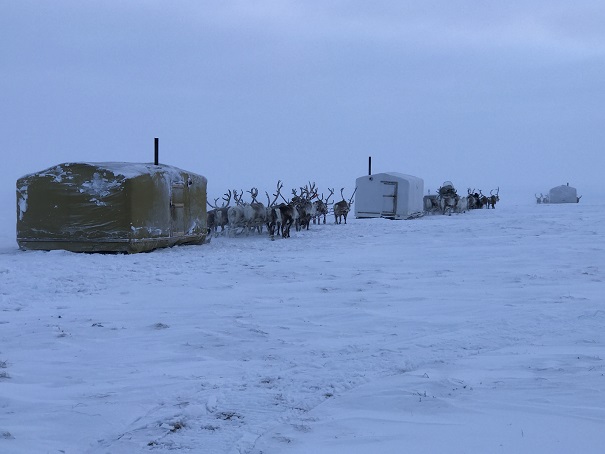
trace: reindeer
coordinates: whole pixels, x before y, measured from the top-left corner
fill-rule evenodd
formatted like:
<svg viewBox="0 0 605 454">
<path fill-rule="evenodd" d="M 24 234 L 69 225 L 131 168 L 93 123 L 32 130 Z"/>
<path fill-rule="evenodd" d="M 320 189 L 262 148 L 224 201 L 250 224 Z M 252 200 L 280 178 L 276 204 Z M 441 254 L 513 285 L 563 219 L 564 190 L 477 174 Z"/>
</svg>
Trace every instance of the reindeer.
<svg viewBox="0 0 605 454">
<path fill-rule="evenodd" d="M 273 194 L 274 198 L 272 202 L 267 191 L 266 193 L 268 203 L 267 207 L 266 222 L 267 229 L 269 233 L 271 239 L 274 239 L 275 232 L 280 232 L 282 224 L 283 224 L 282 219 L 281 211 L 278 205 L 276 205 L 277 200 L 280 195 L 280 192 L 283 185 L 280 180 L 278 180 L 277 187 L 277 193 Z"/>
<path fill-rule="evenodd" d="M 212 209 L 207 211 L 207 233 L 210 234 L 212 233 L 217 234 L 217 221 L 216 223 L 218 209 L 216 206 L 219 198 L 215 198 L 213 206 L 208 200 L 207 203 Z"/>
<path fill-rule="evenodd" d="M 487 208 L 489 209 L 491 205 L 491 209 L 495 209 L 495 205 L 499 200 L 499 186 L 496 191 L 496 194 L 493 194 L 494 189 L 490 191 L 490 197 L 487 198 Z"/>
<path fill-rule="evenodd" d="M 243 192 L 242 190 L 238 196 L 237 190 L 233 189 L 233 198 L 237 204 L 228 208 L 229 235 L 236 234 L 236 229 L 241 228 L 241 233 L 245 230 L 247 225 L 246 221 L 245 212 L 245 206 L 247 205 L 242 199 Z"/>
<path fill-rule="evenodd" d="M 306 227 L 308 231 L 312 218 L 315 216 L 315 207 L 311 200 L 317 197 L 317 191 L 315 187 L 315 183 L 311 184 L 309 181 L 309 186 L 301 187 L 300 190 L 301 196 L 296 196 L 296 192 L 293 191 L 294 195 L 293 200 L 296 204 L 299 215 L 299 222 L 297 226 L 297 230 L 301 230 Z"/>
<path fill-rule="evenodd" d="M 324 202 L 323 192 L 320 198 L 313 202 L 315 209 L 315 215 L 313 218 L 313 224 L 317 223 L 318 224 L 320 223 L 320 219 L 323 214 L 323 224 L 326 224 L 326 217 L 328 213 L 329 199 L 334 194 L 334 190 L 328 188 L 330 193 Z"/>
<path fill-rule="evenodd" d="M 252 203 L 244 205 L 244 213 L 246 220 L 246 225 L 250 231 L 256 229 L 258 233 L 262 233 L 262 228 L 265 223 L 266 219 L 266 208 L 262 203 L 257 201 L 258 189 L 253 187 L 250 191 L 246 191 L 251 194 L 252 199 Z"/>
<path fill-rule="evenodd" d="M 482 208 L 483 206 L 487 206 L 487 208 L 489 208 L 488 203 L 488 197 L 482 193 L 481 189 L 479 192 L 479 208 Z"/>
<path fill-rule="evenodd" d="M 284 202 L 277 206 L 280 212 L 281 218 L 281 233 L 283 238 L 290 238 L 290 229 L 293 224 L 296 226 L 298 223 L 298 211 L 296 208 L 296 204 L 293 202 L 284 198 L 280 191 L 283 185 L 278 182 L 278 188 L 277 194 L 273 194 L 277 199 L 277 196 L 281 197 Z"/>
<path fill-rule="evenodd" d="M 296 208 L 293 203 L 281 203 L 278 207 L 280 212 L 281 218 L 281 230 L 283 238 L 290 238 L 290 230 L 291 226 L 295 223 L 298 216 Z"/>
<path fill-rule="evenodd" d="M 228 206 L 230 202 L 232 195 L 230 190 L 224 195 L 228 198 L 223 197 L 223 199 L 227 204 L 223 203 L 221 207 L 218 207 L 218 198 L 214 198 L 214 206 L 209 202 L 206 203 L 213 209 L 207 212 L 208 218 L 208 233 L 213 232 L 217 237 L 218 233 L 218 227 L 222 228 L 221 229 L 221 233 L 224 233 L 225 228 L 228 224 Z"/>
<path fill-rule="evenodd" d="M 468 204 L 469 197 L 467 196 L 460 196 L 458 201 L 456 205 L 456 209 L 455 209 L 457 213 L 463 213 L 467 211 L 469 209 Z"/>
<path fill-rule="evenodd" d="M 450 181 L 446 181 L 443 186 L 438 189 L 438 196 L 439 206 L 443 214 L 450 213 L 455 210 L 459 202 L 460 198 Z"/>
<path fill-rule="evenodd" d="M 442 214 L 450 213 L 456 210 L 461 196 L 456 195 L 452 196 L 442 197 L 439 199 L 440 207 Z"/>
<path fill-rule="evenodd" d="M 334 204 L 335 223 L 340 225 L 343 217 L 346 225 L 347 216 L 350 210 L 353 200 L 354 195 L 357 189 L 357 186 L 348 202 L 346 200 L 343 193 L 344 189 L 345 188 L 341 188 L 341 194 L 342 200 Z"/>
<path fill-rule="evenodd" d="M 280 203 L 277 207 L 279 211 L 279 216 L 281 220 L 281 232 L 282 238 L 290 238 L 290 227 L 298 222 L 298 211 L 296 208 L 295 204 L 290 201 L 285 199 L 281 193 L 281 189 L 284 186 L 280 179 L 277 183 L 277 194 L 273 194 L 275 197 L 275 201 L 277 201 L 277 197 L 281 197 L 284 203 Z M 276 215 L 277 218 L 277 212 Z"/>
<path fill-rule="evenodd" d="M 229 206 L 232 196 L 231 190 L 227 190 L 229 191 L 223 195 L 225 196 L 221 199 L 225 202 L 217 209 L 216 216 L 216 225 L 221 227 L 221 233 L 224 233 L 225 227 L 228 226 L 229 221 L 228 220 L 228 212 Z"/>
<path fill-rule="evenodd" d="M 479 197 L 478 193 L 476 193 L 475 189 L 471 190 L 469 186 L 467 189 L 468 209 L 474 209 L 478 207 L 479 199 Z"/>
<path fill-rule="evenodd" d="M 473 200 L 473 204 L 472 208 L 477 209 L 482 209 L 485 203 L 486 199 L 486 198 L 482 193 L 480 189 L 477 193 L 475 189 L 473 189 L 472 196 Z M 470 205 L 470 200 L 469 202 L 469 207 Z"/>
<path fill-rule="evenodd" d="M 286 202 L 294 206 L 296 214 L 294 220 L 295 230 L 298 231 L 302 230 L 306 219 L 305 213 L 303 208 L 304 200 L 302 193 L 303 193 L 303 188 L 299 188 L 301 189 L 301 195 L 299 196 L 296 189 L 292 189 L 293 196 L 290 202 Z"/>
</svg>

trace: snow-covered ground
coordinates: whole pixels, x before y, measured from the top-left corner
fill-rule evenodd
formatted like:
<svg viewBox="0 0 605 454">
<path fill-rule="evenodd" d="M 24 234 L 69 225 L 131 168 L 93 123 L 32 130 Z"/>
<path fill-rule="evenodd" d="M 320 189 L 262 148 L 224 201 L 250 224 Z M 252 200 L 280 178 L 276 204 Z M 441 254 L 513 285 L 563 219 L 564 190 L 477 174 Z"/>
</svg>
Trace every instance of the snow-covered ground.
<svg viewBox="0 0 605 454">
<path fill-rule="evenodd" d="M 584 198 L 580 204 L 554 205 L 500 203 L 497 208 L 450 216 L 428 216 L 414 221 L 350 220 L 347 225 L 316 225 L 285 240 L 270 241 L 264 236 L 220 237 L 203 246 L 187 246 L 134 255 L 102 255 L 17 250 L 12 206 L 2 221 L 0 235 L 0 453 L 118 453 L 167 452 L 279 454 L 304 453 L 601 453 L 605 444 L 605 204 Z"/>
</svg>

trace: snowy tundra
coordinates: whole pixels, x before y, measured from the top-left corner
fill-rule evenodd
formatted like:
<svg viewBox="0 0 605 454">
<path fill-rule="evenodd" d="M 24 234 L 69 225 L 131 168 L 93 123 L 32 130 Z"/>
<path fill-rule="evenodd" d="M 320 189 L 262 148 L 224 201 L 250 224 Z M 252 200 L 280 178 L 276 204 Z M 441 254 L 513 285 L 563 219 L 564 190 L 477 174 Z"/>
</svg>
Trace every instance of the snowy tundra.
<svg viewBox="0 0 605 454">
<path fill-rule="evenodd" d="M 583 199 L 581 204 L 549 205 L 500 203 L 496 210 L 479 210 L 452 216 L 433 215 L 412 221 L 354 220 L 338 225 L 311 225 L 310 231 L 292 232 L 292 238 L 269 241 L 266 236 L 219 237 L 202 246 L 185 246 L 134 255 L 105 255 L 17 250 L 13 218 L 1 221 L 0 243 L 0 453 L 161 453 L 165 452 L 278 454 L 309 453 L 602 453 L 605 445 L 605 207 Z"/>
</svg>

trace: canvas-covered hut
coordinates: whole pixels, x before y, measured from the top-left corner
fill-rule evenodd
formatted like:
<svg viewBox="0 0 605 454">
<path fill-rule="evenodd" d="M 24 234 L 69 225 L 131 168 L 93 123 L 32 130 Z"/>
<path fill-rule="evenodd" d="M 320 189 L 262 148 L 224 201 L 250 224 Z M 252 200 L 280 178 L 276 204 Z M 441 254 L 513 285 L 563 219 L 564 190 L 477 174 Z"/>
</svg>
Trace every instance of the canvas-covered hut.
<svg viewBox="0 0 605 454">
<path fill-rule="evenodd" d="M 62 249 L 77 252 L 140 252 L 182 244 L 200 244 L 204 242 L 207 234 L 206 217 L 206 197 L 207 181 L 205 177 L 167 165 L 104 162 L 106 163 L 64 163 L 20 178 L 17 182 L 17 241 L 20 248 L 42 250 Z"/>
<path fill-rule="evenodd" d="M 396 172 L 387 172 L 364 176 L 355 179 L 357 189 L 355 203 L 355 218 L 367 218 L 382 217 L 392 219 L 409 219 L 423 215 L 423 202 L 424 182 L 421 178 Z"/>
<path fill-rule="evenodd" d="M 549 191 L 549 203 L 578 203 L 579 199 L 576 188 L 569 186 L 569 182 L 565 185 L 561 185 L 553 188 Z"/>
</svg>

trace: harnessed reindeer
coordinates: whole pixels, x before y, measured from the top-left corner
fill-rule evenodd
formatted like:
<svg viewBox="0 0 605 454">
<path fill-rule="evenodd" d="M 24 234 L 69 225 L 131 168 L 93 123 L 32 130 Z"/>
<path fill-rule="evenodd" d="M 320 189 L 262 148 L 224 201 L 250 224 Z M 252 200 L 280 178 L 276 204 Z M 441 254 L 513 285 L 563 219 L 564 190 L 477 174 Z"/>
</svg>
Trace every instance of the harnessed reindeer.
<svg viewBox="0 0 605 454">
<path fill-rule="evenodd" d="M 450 213 L 455 210 L 459 202 L 460 198 L 451 182 L 447 181 L 438 190 L 438 194 L 439 206 L 443 214 Z"/>
<path fill-rule="evenodd" d="M 299 213 L 299 222 L 297 230 L 301 230 L 306 227 L 307 231 L 309 229 L 311 220 L 315 215 L 315 207 L 311 200 L 317 197 L 317 191 L 315 187 L 315 183 L 311 184 L 309 181 L 309 186 L 301 187 L 300 190 L 301 196 L 296 196 L 295 190 L 293 192 L 295 196 L 292 200 L 296 200 L 296 206 Z"/>
<path fill-rule="evenodd" d="M 262 228 L 266 220 L 266 208 L 262 203 L 257 201 L 258 189 L 253 187 L 250 191 L 246 191 L 251 194 L 252 199 L 251 203 L 244 206 L 244 212 L 246 220 L 246 225 L 250 231 L 256 229 L 258 233 L 262 233 Z"/>
<path fill-rule="evenodd" d="M 236 229 L 241 228 L 241 233 L 246 230 L 246 222 L 245 209 L 246 203 L 242 201 L 243 189 L 238 196 L 237 190 L 233 189 L 233 197 L 236 203 L 236 205 L 228 208 L 229 234 L 232 235 L 237 234 Z"/>
<path fill-rule="evenodd" d="M 313 218 L 313 224 L 317 223 L 318 224 L 320 223 L 320 219 L 323 214 L 323 224 L 326 224 L 326 219 L 328 212 L 329 201 L 330 197 L 334 194 L 334 190 L 328 188 L 330 193 L 324 202 L 323 192 L 320 198 L 313 202 L 315 209 L 315 215 Z"/>
<path fill-rule="evenodd" d="M 483 208 L 481 207 L 486 206 L 489 208 L 489 206 L 487 206 L 489 202 L 489 200 L 487 196 L 481 193 L 483 192 L 480 189 L 479 193 L 480 197 L 479 198 L 479 208 Z"/>
<path fill-rule="evenodd" d="M 460 196 L 456 206 L 454 210 L 458 213 L 464 213 L 469 209 L 468 204 L 468 200 L 469 200 L 468 196 Z"/>
<path fill-rule="evenodd" d="M 208 234 L 212 233 L 217 234 L 217 215 L 218 209 L 216 206 L 218 202 L 218 198 L 216 198 L 213 205 L 207 200 L 207 205 L 213 209 L 207 211 L 207 230 Z"/>
<path fill-rule="evenodd" d="M 493 194 L 494 189 L 490 191 L 490 197 L 487 198 L 487 204 L 488 210 L 490 207 L 495 210 L 495 205 L 499 200 L 499 186 L 496 191 L 496 194 Z"/>
<path fill-rule="evenodd" d="M 297 216 L 297 211 L 295 206 L 291 203 L 281 203 L 278 207 L 280 212 L 282 221 L 281 228 L 282 238 L 290 238 L 290 229 L 292 225 L 296 222 Z"/>
<path fill-rule="evenodd" d="M 479 195 L 475 190 L 475 189 L 471 190 L 470 188 L 467 188 L 468 209 L 482 208 L 479 205 Z"/>
<path fill-rule="evenodd" d="M 304 227 L 307 220 L 307 217 L 305 213 L 305 200 L 303 196 L 303 188 L 299 188 L 301 189 L 301 195 L 298 194 L 296 189 L 292 189 L 292 194 L 293 196 L 291 201 L 287 203 L 294 206 L 296 214 L 294 221 L 295 229 L 296 231 L 300 231 Z"/>
<path fill-rule="evenodd" d="M 221 233 L 224 233 L 225 227 L 228 226 L 228 213 L 229 205 L 232 195 L 231 190 L 229 190 L 222 199 L 226 202 L 220 207 L 217 206 L 218 198 L 215 199 L 214 206 L 208 202 L 206 203 L 213 209 L 208 212 L 208 224 L 209 234 L 211 230 L 218 236 L 218 227 L 222 228 L 221 229 Z"/>
<path fill-rule="evenodd" d="M 537 203 L 540 204 L 544 203 L 545 204 L 549 203 L 549 197 L 547 194 L 546 196 L 541 193 L 539 197 L 535 194 L 536 200 Z"/>
<path fill-rule="evenodd" d="M 280 191 L 283 186 L 280 181 L 278 181 L 277 194 L 274 194 L 275 197 L 281 197 L 284 202 L 277 206 L 279 210 L 281 218 L 281 233 L 283 238 L 290 238 L 290 229 L 292 225 L 298 223 L 298 211 L 294 203 L 284 198 Z"/>
<path fill-rule="evenodd" d="M 280 192 L 283 185 L 280 180 L 278 180 L 277 187 L 277 193 L 273 194 L 274 198 L 273 201 L 271 201 L 267 192 L 266 193 L 268 203 L 267 208 L 266 223 L 269 234 L 272 240 L 273 239 L 276 231 L 279 235 L 280 231 L 283 237 L 283 232 L 281 232 L 283 223 L 280 205 L 276 205 L 277 200 L 280 195 Z"/>
<path fill-rule="evenodd" d="M 351 206 L 353 202 L 353 198 L 357 189 L 356 187 L 350 199 L 347 201 L 344 196 L 343 192 L 345 188 L 341 188 L 341 194 L 342 200 L 334 204 L 334 208 L 335 222 L 337 224 L 341 224 L 342 218 L 344 218 L 344 224 L 346 224 L 347 216 L 350 210 Z"/>
</svg>

